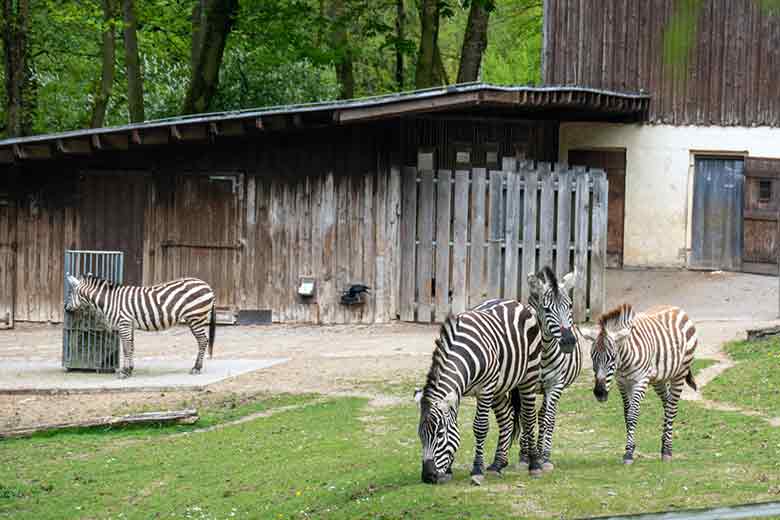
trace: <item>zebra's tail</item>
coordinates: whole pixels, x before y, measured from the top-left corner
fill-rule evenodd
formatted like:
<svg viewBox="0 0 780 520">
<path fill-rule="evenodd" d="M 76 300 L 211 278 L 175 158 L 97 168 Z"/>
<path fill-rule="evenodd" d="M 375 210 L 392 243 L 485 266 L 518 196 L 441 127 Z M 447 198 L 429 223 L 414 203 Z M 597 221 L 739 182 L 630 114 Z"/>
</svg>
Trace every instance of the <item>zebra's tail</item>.
<svg viewBox="0 0 780 520">
<path fill-rule="evenodd" d="M 512 441 L 513 441 L 519 438 L 521 434 L 521 416 L 522 412 L 521 408 L 522 402 L 521 395 L 519 389 L 516 387 L 510 391 L 510 398 L 513 411 L 513 420 Z"/>
<path fill-rule="evenodd" d="M 209 327 L 209 337 L 208 350 L 209 358 L 211 359 L 213 355 L 213 347 L 215 338 L 216 324 L 216 308 L 215 304 L 212 306 Z"/>
<path fill-rule="evenodd" d="M 694 379 L 693 372 L 689 369 L 685 379 L 686 383 L 695 391 L 697 391 L 697 385 Z"/>
</svg>

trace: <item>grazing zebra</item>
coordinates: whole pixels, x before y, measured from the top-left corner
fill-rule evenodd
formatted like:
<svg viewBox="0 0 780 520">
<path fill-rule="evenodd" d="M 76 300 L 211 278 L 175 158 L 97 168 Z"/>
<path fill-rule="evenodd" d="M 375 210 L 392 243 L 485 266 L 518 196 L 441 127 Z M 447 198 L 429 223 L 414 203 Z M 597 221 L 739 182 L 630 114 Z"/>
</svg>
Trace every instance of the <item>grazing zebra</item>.
<svg viewBox="0 0 780 520">
<path fill-rule="evenodd" d="M 582 352 L 573 330 L 574 324 L 572 309 L 572 302 L 568 294 L 575 284 L 576 272 L 569 273 L 563 277 L 563 283 L 559 283 L 553 271 L 549 267 L 545 267 L 537 274 L 530 273 L 528 277 L 530 290 L 529 304 L 536 314 L 541 325 L 542 337 L 541 371 L 538 390 L 544 396 L 538 415 L 538 441 L 537 452 L 542 462 L 543 471 L 552 471 L 554 466 L 550 459 L 558 402 L 564 389 L 571 385 L 579 375 L 582 367 Z M 528 464 L 527 446 L 523 446 L 521 453 L 521 464 Z"/>
<path fill-rule="evenodd" d="M 594 394 L 599 402 L 607 401 L 611 379 L 615 375 L 623 400 L 627 439 L 623 463 L 632 464 L 635 447 L 634 436 L 642 399 L 651 384 L 664 405 L 664 421 L 661 448 L 662 461 L 671 460 L 673 423 L 677 413 L 679 399 L 685 382 L 696 391 L 696 385 L 690 368 L 698 342 L 695 326 L 683 309 L 671 306 L 657 307 L 643 313 L 635 313 L 630 305 L 624 304 L 600 316 L 598 337 L 593 338 L 592 356 L 595 379 Z"/>
<path fill-rule="evenodd" d="M 519 433 L 519 426 L 515 427 L 512 422 L 517 421 L 509 395 L 510 390 L 519 387 L 517 397 L 522 399 L 522 409 L 528 412 L 522 414 L 524 442 L 533 447 L 534 400 L 539 368 L 541 335 L 536 318 L 530 309 L 515 301 L 501 301 L 486 309 L 468 311 L 446 319 L 440 330 L 425 387 L 414 394 L 421 410 L 418 432 L 422 445 L 422 481 L 428 483 L 440 483 L 451 479 L 451 468 L 460 439 L 457 421 L 458 407 L 462 397 L 474 395 L 477 399 L 477 406 L 473 427 L 475 438 L 475 456 L 471 474 L 473 483 L 479 484 L 483 481 L 484 445 L 488 430 L 490 409 L 495 413 L 499 429 L 499 435 L 494 461 L 487 470 L 499 473 L 508 463 L 508 453 L 515 432 Z M 533 475 L 542 473 L 534 449 L 530 454 L 530 469 Z"/>
<path fill-rule="evenodd" d="M 200 347 L 191 374 L 199 374 L 202 368 L 204 354 L 207 346 L 211 358 L 215 333 L 215 294 L 208 284 L 196 278 L 184 278 L 148 287 L 116 285 L 109 281 L 93 276 L 78 278 L 68 275 L 70 288 L 65 307 L 70 313 L 86 305 L 94 308 L 110 328 L 118 331 L 122 342 L 124 365 L 119 372 L 120 379 L 132 375 L 134 346 L 133 333 L 135 328 L 148 331 L 160 331 L 171 327 L 182 321 L 187 322 Z"/>
</svg>

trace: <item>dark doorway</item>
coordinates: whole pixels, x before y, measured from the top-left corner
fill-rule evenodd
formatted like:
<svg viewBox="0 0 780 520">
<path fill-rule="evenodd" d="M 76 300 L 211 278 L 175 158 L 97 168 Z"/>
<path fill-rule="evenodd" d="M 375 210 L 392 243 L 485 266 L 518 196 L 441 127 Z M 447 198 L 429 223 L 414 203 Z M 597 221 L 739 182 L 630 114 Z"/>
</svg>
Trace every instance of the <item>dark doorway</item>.
<svg viewBox="0 0 780 520">
<path fill-rule="evenodd" d="M 90 172 L 80 176 L 80 238 L 79 249 L 102 251 L 120 251 L 124 253 L 124 270 L 123 283 L 133 285 L 142 285 L 143 279 L 144 212 L 147 199 L 147 177 L 141 173 L 131 172 L 97 174 Z"/>
<path fill-rule="evenodd" d="M 743 211 L 744 233 L 742 256 L 742 271 L 766 274 L 778 274 L 778 211 L 780 211 L 780 159 L 745 158 L 744 207 Z"/>
<path fill-rule="evenodd" d="M 624 150 L 570 150 L 568 157 L 569 164 L 602 169 L 606 171 L 609 185 L 608 208 L 607 267 L 622 267 L 623 261 L 625 194 L 626 159 Z"/>
<path fill-rule="evenodd" d="M 696 269 L 711 269 L 740 270 L 742 266 L 743 232 L 742 208 L 743 202 L 744 166 L 742 158 L 695 157 L 694 190 L 692 220 L 692 247 L 689 267 Z"/>
</svg>

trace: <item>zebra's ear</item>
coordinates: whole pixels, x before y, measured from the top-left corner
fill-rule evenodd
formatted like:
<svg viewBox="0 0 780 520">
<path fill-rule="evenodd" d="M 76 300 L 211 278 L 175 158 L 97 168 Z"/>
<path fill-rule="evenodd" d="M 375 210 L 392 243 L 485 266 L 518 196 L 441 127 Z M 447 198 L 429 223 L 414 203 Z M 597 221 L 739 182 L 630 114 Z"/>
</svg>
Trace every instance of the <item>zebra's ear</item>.
<svg viewBox="0 0 780 520">
<path fill-rule="evenodd" d="M 618 343 L 622 342 L 629 337 L 632 331 L 632 327 L 630 325 L 624 327 L 617 330 L 611 331 L 607 330 L 607 334 L 609 335 L 613 342 Z"/>
<path fill-rule="evenodd" d="M 584 339 L 589 341 L 594 344 L 597 338 L 597 335 L 593 335 L 593 332 L 589 331 L 585 332 L 580 329 L 580 334 L 583 338 Z"/>
<path fill-rule="evenodd" d="M 75 277 L 71 275 L 67 275 L 67 279 L 72 288 L 75 289 L 80 285 L 80 281 Z"/>
<path fill-rule="evenodd" d="M 453 392 L 448 393 L 438 404 L 439 408 L 443 411 L 456 410 L 458 402 L 457 395 Z"/>
<path fill-rule="evenodd" d="M 418 406 L 420 405 L 423 395 L 423 390 L 419 388 L 416 388 L 414 394 L 414 400 Z"/>
<path fill-rule="evenodd" d="M 576 270 L 566 274 L 563 278 L 562 283 L 559 284 L 560 289 L 567 292 L 574 288 L 577 278 L 577 274 Z"/>
<path fill-rule="evenodd" d="M 546 282 L 534 273 L 530 273 L 527 278 L 529 283 L 529 287 L 532 294 L 542 294 L 545 290 L 545 284 Z"/>
</svg>

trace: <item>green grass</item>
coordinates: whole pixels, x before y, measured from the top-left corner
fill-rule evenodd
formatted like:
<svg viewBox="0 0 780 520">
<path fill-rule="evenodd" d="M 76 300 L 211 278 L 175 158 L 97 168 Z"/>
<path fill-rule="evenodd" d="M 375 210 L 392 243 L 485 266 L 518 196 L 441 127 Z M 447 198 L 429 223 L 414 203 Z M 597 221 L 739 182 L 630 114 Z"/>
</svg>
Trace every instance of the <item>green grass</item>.
<svg viewBox="0 0 780 520">
<path fill-rule="evenodd" d="M 695 376 L 702 370 L 711 366 L 717 363 L 717 361 L 710 359 L 695 359 L 693 362 L 692 369 Z"/>
<path fill-rule="evenodd" d="M 726 351 L 737 364 L 719 376 L 705 388 L 704 395 L 708 398 L 724 401 L 759 411 L 771 416 L 780 416 L 780 339 L 770 339 L 765 341 L 751 342 L 744 341 L 732 342 L 726 345 Z"/>
<path fill-rule="evenodd" d="M 531 481 L 525 472 L 508 471 L 503 479 L 490 479 L 480 488 L 469 485 L 468 471 L 474 450 L 470 424 L 473 414 L 473 399 L 467 399 L 461 415 L 462 445 L 456 461 L 454 481 L 439 487 L 420 484 L 420 449 L 416 434 L 417 412 L 406 384 L 398 385 L 398 394 L 410 404 L 372 410 L 361 398 L 332 398 L 314 401 L 313 396 L 284 396 L 209 410 L 203 415 L 213 424 L 239 415 L 294 404 L 304 406 L 210 432 L 171 436 L 182 427 L 79 431 L 0 443 L 0 518 L 29 519 L 64 518 L 318 518 L 329 519 L 476 518 L 507 518 L 514 515 L 566 518 L 774 500 L 780 499 L 780 429 L 769 427 L 763 420 L 711 410 L 683 401 L 676 426 L 674 463 L 659 462 L 661 408 L 657 397 L 650 392 L 645 400 L 638 430 L 638 459 L 632 467 L 621 466 L 624 430 L 620 401 L 615 394 L 602 406 L 592 397 L 589 378 L 585 376 L 562 397 L 554 449 L 555 473 Z M 496 429 L 493 423 L 487 449 L 493 450 Z"/>
</svg>

